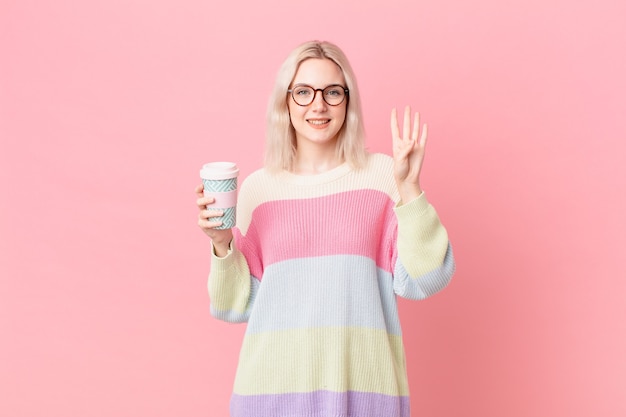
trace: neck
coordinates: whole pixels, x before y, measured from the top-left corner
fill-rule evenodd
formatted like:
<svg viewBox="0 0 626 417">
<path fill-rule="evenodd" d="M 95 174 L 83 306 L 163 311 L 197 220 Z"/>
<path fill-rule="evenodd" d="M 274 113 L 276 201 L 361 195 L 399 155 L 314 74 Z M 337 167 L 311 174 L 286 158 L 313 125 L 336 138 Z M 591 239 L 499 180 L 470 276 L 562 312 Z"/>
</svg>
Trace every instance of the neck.
<svg viewBox="0 0 626 417">
<path fill-rule="evenodd" d="M 299 147 L 296 153 L 292 173 L 300 175 L 313 175 L 323 173 L 333 169 L 341 165 L 345 161 L 338 156 L 334 146 L 322 149 L 318 148 L 308 149 L 304 150 Z"/>
</svg>

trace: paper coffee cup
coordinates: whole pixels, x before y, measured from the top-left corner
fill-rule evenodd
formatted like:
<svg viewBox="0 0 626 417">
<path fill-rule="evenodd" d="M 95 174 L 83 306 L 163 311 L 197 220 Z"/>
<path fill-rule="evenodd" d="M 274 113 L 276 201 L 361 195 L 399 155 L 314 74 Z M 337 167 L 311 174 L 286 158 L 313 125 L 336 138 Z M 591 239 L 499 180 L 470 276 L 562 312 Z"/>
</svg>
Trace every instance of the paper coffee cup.
<svg viewBox="0 0 626 417">
<path fill-rule="evenodd" d="M 215 202 L 206 206 L 209 211 L 224 211 L 223 216 L 212 218 L 218 221 L 223 221 L 222 225 L 215 228 L 220 230 L 234 227 L 236 223 L 237 183 L 237 179 L 239 171 L 235 163 L 229 162 L 211 162 L 203 165 L 200 174 L 204 187 L 204 193 L 205 197 L 209 196 L 214 198 Z"/>
</svg>

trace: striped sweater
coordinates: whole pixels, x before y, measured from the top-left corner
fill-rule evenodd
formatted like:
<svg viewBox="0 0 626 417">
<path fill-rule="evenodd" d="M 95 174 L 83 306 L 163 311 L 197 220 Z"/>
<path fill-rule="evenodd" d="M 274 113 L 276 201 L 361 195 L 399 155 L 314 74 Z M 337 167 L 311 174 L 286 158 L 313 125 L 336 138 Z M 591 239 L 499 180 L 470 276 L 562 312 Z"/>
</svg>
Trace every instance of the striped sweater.
<svg viewBox="0 0 626 417">
<path fill-rule="evenodd" d="M 366 169 L 354 170 L 345 164 L 320 175 L 300 176 L 285 172 L 274 176 L 261 169 L 248 177 L 240 187 L 234 243 L 224 258 L 213 256 L 209 280 L 212 316 L 230 322 L 247 322 L 231 403 L 231 417 L 408 417 L 410 413 L 405 359 L 396 296 L 422 300 L 446 287 L 456 267 L 446 231 L 424 194 L 407 204 L 398 205 L 399 197 L 393 176 L 391 156 L 371 153 Z"/>
</svg>

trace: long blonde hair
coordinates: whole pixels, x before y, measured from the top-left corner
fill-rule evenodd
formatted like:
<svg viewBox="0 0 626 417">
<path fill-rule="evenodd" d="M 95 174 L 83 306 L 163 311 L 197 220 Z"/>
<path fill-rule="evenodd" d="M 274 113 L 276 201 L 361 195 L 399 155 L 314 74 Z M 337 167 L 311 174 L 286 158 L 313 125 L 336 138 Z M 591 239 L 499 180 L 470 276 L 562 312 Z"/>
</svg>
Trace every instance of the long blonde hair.
<svg viewBox="0 0 626 417">
<path fill-rule="evenodd" d="M 265 166 L 269 171 L 291 170 L 295 159 L 296 147 L 295 131 L 290 121 L 287 99 L 290 86 L 301 63 L 308 59 L 328 59 L 334 62 L 342 71 L 349 91 L 345 122 L 338 133 L 337 150 L 338 156 L 355 168 L 363 167 L 367 157 L 364 141 L 365 134 L 363 125 L 360 98 L 355 76 L 347 58 L 340 48 L 330 42 L 311 41 L 303 44 L 294 49 L 283 63 L 278 73 L 268 106 L 266 120 L 266 145 Z"/>
</svg>

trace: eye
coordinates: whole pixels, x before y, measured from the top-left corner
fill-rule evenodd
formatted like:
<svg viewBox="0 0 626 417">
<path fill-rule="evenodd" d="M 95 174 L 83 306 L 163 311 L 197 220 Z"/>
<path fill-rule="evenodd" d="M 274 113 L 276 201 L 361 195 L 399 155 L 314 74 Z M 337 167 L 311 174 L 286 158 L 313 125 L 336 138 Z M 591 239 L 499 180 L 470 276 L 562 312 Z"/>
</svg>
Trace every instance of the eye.
<svg viewBox="0 0 626 417">
<path fill-rule="evenodd" d="M 326 91 L 326 95 L 330 97 L 341 97 L 344 93 L 343 89 L 342 89 L 339 87 L 332 87 Z"/>
<path fill-rule="evenodd" d="M 299 96 L 304 97 L 309 96 L 311 93 L 311 89 L 306 87 L 298 87 L 294 89 L 294 94 Z"/>
</svg>

